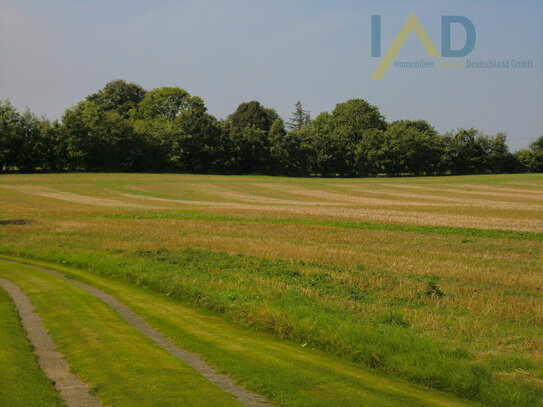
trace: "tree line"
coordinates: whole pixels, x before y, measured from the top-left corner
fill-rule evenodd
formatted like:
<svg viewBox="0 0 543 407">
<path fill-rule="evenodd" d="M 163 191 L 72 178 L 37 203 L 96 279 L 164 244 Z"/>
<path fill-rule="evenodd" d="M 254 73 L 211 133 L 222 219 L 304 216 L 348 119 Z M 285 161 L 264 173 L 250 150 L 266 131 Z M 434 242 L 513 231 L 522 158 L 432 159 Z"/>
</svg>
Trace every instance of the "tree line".
<svg viewBox="0 0 543 407">
<path fill-rule="evenodd" d="M 426 120 L 403 120 L 387 122 L 377 107 L 359 98 L 337 104 L 332 112 L 321 113 L 313 121 L 299 101 L 286 124 L 274 109 L 268 108 L 256 101 L 242 103 L 225 120 L 219 120 L 209 114 L 202 99 L 179 88 L 163 87 L 147 91 L 137 84 L 117 79 L 65 111 L 60 121 L 37 117 L 28 110 L 20 114 L 8 101 L 0 103 L 0 171 L 112 171 L 135 172 L 176 172 L 230 174 L 262 174 L 296 176 L 344 176 L 357 177 L 384 174 L 394 176 L 407 174 L 422 175 L 497 173 L 512 172 L 543 172 L 543 136 L 533 142 L 530 148 L 511 153 L 508 148 L 505 134 L 485 135 L 475 129 L 460 129 L 440 135 Z"/>
</svg>

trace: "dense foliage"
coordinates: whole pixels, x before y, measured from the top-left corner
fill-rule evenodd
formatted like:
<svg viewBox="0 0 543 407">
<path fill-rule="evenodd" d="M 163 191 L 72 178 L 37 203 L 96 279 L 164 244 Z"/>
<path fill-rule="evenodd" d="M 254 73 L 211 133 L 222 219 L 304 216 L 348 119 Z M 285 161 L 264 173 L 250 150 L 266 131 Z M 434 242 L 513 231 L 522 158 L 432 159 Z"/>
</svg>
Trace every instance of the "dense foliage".
<svg viewBox="0 0 543 407">
<path fill-rule="evenodd" d="M 21 114 L 8 102 L 0 103 L 0 171 L 87 171 L 176 172 L 234 174 L 263 174 L 297 176 L 319 175 L 326 176 L 341 176 L 464 174 L 543 171 L 543 136 L 532 143 L 530 147 L 512 154 L 507 147 L 505 133 L 488 136 L 475 129 L 462 129 L 441 135 L 425 120 L 404 120 L 388 123 L 376 107 L 361 99 L 354 99 L 338 104 L 332 112 L 321 113 L 312 122 L 299 101 L 286 127 L 276 110 L 262 106 L 257 100 L 243 103 L 225 120 L 218 120 L 207 112 L 203 100 L 179 88 L 165 87 L 146 91 L 137 84 L 115 80 L 66 111 L 60 122 L 37 117 L 28 111 Z"/>
</svg>

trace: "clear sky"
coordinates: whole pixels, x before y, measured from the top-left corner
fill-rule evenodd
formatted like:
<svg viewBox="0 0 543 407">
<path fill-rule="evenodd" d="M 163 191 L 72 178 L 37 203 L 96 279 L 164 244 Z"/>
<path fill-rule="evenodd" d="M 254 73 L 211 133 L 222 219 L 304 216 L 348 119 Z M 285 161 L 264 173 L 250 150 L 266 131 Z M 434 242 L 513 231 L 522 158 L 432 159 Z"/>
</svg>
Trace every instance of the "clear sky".
<svg viewBox="0 0 543 407">
<path fill-rule="evenodd" d="M 33 112 L 53 119 L 60 117 L 65 109 L 102 87 L 107 81 L 120 78 L 139 83 L 147 89 L 163 86 L 177 86 L 203 98 L 210 112 L 223 119 L 242 102 L 257 99 L 287 118 L 298 98 L 313 115 L 334 109 L 335 104 L 351 98 L 363 98 L 379 107 L 388 120 L 425 118 L 441 132 L 461 127 L 475 127 L 488 134 L 505 131 L 513 150 L 527 146 L 530 141 L 543 134 L 543 1 L 480 0 L 436 1 L 393 0 L 389 1 L 259 0 L 158 0 L 154 1 L 118 0 L 56 0 L 50 1 L 0 0 L 0 99 L 8 98 L 19 108 L 29 107 Z M 441 15 L 461 15 L 470 19 L 476 28 L 477 38 L 474 51 L 464 58 L 439 58 L 445 60 L 532 59 L 534 67 L 525 69 L 390 69 L 380 81 L 371 81 L 370 77 L 380 59 L 371 57 L 371 15 L 381 15 L 383 55 L 411 12 L 415 13 L 439 51 L 441 47 Z M 412 33 L 396 57 L 401 60 L 430 59 Z M 460 26 L 453 26 L 453 48 L 462 46 L 465 35 Z"/>
</svg>

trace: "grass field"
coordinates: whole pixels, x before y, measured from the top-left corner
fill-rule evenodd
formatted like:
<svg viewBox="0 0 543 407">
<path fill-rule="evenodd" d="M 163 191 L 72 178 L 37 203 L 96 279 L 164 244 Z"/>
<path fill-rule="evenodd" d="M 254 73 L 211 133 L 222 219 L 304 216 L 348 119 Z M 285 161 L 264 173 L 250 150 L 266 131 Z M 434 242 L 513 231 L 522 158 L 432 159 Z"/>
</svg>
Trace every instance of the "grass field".
<svg viewBox="0 0 543 407">
<path fill-rule="evenodd" d="M 386 393 L 388 379 L 404 389 L 430 388 L 493 406 L 543 406 L 543 175 L 506 175 L 424 178 L 370 179 L 336 179 L 117 174 L 65 174 L 61 175 L 6 175 L 0 177 L 0 252 L 9 255 L 40 260 L 74 268 L 67 273 L 109 290 L 182 346 L 191 349 L 247 387 L 264 395 L 275 405 L 332 405 L 323 395 L 328 394 L 341 405 L 359 405 L 356 400 L 370 400 L 365 405 L 441 405 L 432 390 L 408 399 Z M 65 323 L 92 306 L 84 295 L 29 270 L 15 272 L 2 265 L 0 277 L 13 279 L 35 302 L 55 337 L 85 378 L 100 378 L 92 385 L 105 400 L 117 400 L 116 385 L 155 389 L 166 397 L 173 385 L 164 377 L 168 360 L 155 365 L 151 378 L 159 387 L 120 382 L 113 366 L 104 373 L 78 359 L 90 343 L 69 345 L 78 326 Z M 50 302 L 61 291 L 74 314 L 56 312 Z M 126 353 L 126 360 L 137 359 L 139 344 L 127 348 L 117 344 L 112 351 Z M 91 320 L 79 322 L 97 329 L 90 339 L 121 322 L 112 320 L 105 326 L 95 326 Z M 180 312 L 159 311 L 162 300 L 177 304 Z M 273 361 L 262 356 L 284 346 L 288 348 Z M 300 380 L 277 380 L 286 371 Z M 210 334 L 218 324 L 225 338 Z M 346 379 L 347 372 L 366 379 Z M 140 370 L 151 363 L 142 358 Z M 177 374 L 191 374 L 176 367 Z M 368 382 L 377 383 L 370 392 Z M 186 306 L 193 310 L 190 318 Z"/>
<path fill-rule="evenodd" d="M 54 389 L 53 384 L 44 377 L 39 368 L 36 360 L 31 351 L 31 346 L 27 339 L 11 300 L 4 291 L 0 288 L 0 364 L 1 368 L 0 383 L 0 401 L 3 406 L 18 407 L 25 407 L 30 405 L 38 407 L 45 407 L 62 406 L 61 400 Z"/>
</svg>

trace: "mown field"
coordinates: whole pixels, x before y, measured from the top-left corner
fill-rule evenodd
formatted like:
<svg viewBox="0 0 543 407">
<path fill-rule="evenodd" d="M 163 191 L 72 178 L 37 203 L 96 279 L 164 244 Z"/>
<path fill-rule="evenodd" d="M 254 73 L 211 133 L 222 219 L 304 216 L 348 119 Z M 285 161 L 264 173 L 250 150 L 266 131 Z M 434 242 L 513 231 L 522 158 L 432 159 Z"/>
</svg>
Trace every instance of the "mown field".
<svg viewBox="0 0 543 407">
<path fill-rule="evenodd" d="M 421 178 L 331 179 L 177 175 L 105 174 L 64 174 L 60 175 L 0 175 L 0 254 L 40 260 L 89 272 L 93 275 L 163 294 L 170 301 L 205 312 L 259 338 L 274 336 L 305 353 L 327 355 L 369 372 L 492 406 L 543 406 L 543 174 Z M 303 386 L 293 383 L 273 392 L 273 380 L 258 371 L 258 362 L 248 367 L 211 352 L 205 357 L 278 405 L 317 405 L 318 393 L 308 393 L 313 378 L 316 387 L 324 380 L 308 374 Z M 198 347 L 198 332 L 191 342 L 173 330 L 186 345 L 205 355 L 206 350 Z M 31 291 L 34 286 L 17 273 L 10 276 Z M 34 294 L 47 314 L 46 295 L 38 290 Z M 107 389 L 105 377 L 98 388 L 115 395 L 116 388 Z M 355 394 L 343 405 L 357 405 Z M 353 382 L 346 385 L 352 391 L 362 384 Z M 64 338 L 67 352 L 77 353 Z M 296 373 L 296 362 L 284 370 Z M 156 323 L 169 325 L 174 330 L 173 320 Z M 398 405 L 416 405 L 406 400 Z M 232 344 L 237 336 L 229 332 Z M 157 384 L 163 380 L 157 370 Z M 52 320 L 51 326 L 62 327 Z"/>
</svg>

